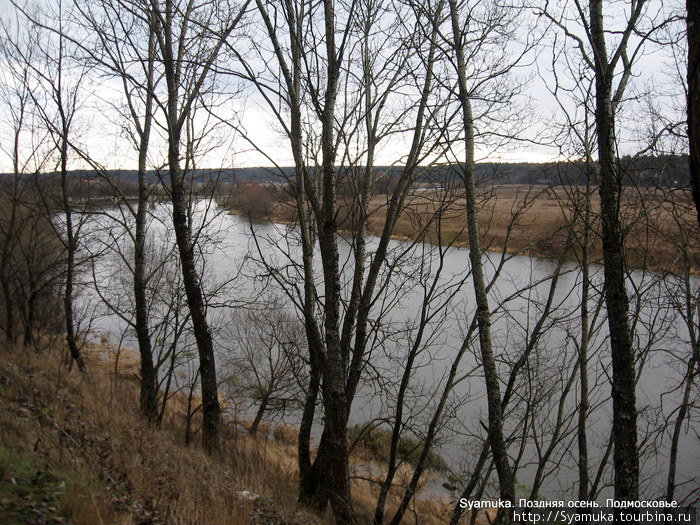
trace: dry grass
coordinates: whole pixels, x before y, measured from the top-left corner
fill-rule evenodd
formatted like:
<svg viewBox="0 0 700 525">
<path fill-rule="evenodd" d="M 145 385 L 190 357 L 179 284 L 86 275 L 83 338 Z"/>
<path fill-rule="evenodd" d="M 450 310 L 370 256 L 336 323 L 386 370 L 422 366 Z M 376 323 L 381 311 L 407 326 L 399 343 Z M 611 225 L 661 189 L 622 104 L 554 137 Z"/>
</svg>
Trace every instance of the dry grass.
<svg viewBox="0 0 700 525">
<path fill-rule="evenodd" d="M 274 438 L 279 442 L 290 445 L 297 445 L 298 439 L 299 429 L 292 425 L 283 423 L 281 424 L 275 425 L 273 433 Z"/>
<path fill-rule="evenodd" d="M 564 256 L 575 261 L 580 255 L 580 246 L 576 241 L 566 244 L 571 224 L 580 233 L 581 223 L 573 221 L 575 204 L 583 193 L 583 188 L 508 185 L 508 186 L 480 188 L 479 203 L 479 216 L 483 247 L 490 251 L 514 253 L 554 259 Z M 621 214 L 626 236 L 626 251 L 630 267 L 669 271 L 682 271 L 679 265 L 679 253 L 684 245 L 691 257 L 691 272 L 700 273 L 699 237 L 692 210 L 690 193 L 678 191 L 671 196 L 656 189 L 640 189 L 626 188 L 622 195 Z M 434 222 L 426 227 L 425 237 L 429 242 L 451 243 L 463 247 L 468 246 L 466 227 L 465 200 L 434 191 L 419 195 L 412 199 L 396 228 L 397 237 L 414 238 L 431 217 Z M 593 262 L 602 262 L 602 245 L 600 241 L 600 196 L 595 192 L 591 198 L 594 234 L 591 238 L 591 255 Z M 376 215 L 370 220 L 369 231 L 379 235 L 384 219 L 384 209 L 375 196 Z M 438 228 L 437 216 L 442 216 Z M 676 203 L 671 207 L 671 197 Z"/>
<path fill-rule="evenodd" d="M 572 219 L 575 203 L 579 202 L 585 188 L 513 185 L 480 187 L 478 201 L 482 246 L 489 251 L 514 253 L 554 259 L 564 256 L 575 261 L 580 255 L 580 246 L 575 242 L 567 245 L 567 236 Z M 691 273 L 700 274 L 700 240 L 689 191 L 677 190 L 666 192 L 652 188 L 626 188 L 622 192 L 621 213 L 626 235 L 626 251 L 630 267 L 675 272 L 683 272 L 682 251 L 689 252 Z M 467 247 L 465 200 L 458 192 L 449 194 L 436 190 L 418 192 L 407 200 L 405 210 L 394 228 L 394 239 L 416 239 L 437 243 Z M 368 230 L 372 235 L 380 235 L 384 226 L 387 203 L 387 195 L 379 195 L 372 198 Z M 593 225 L 595 233 L 592 237 L 591 255 L 593 262 L 602 262 L 599 219 L 600 201 L 598 192 L 592 194 Z M 272 220 L 286 223 L 290 222 L 293 214 L 288 207 L 280 204 L 272 215 Z M 339 216 L 346 219 L 340 226 L 347 230 L 352 230 L 351 213 L 341 208 Z M 580 231 L 580 219 L 573 229 Z"/>
<path fill-rule="evenodd" d="M 118 367 L 105 347 L 93 348 L 86 354 L 89 375 L 83 378 L 76 370 L 68 371 L 60 350 L 44 350 L 40 355 L 24 349 L 8 349 L 0 346 L 0 523 L 152 524 L 331 523 L 330 509 L 322 518 L 297 507 L 296 498 L 298 478 L 295 428 L 284 424 L 274 427 L 275 440 L 250 436 L 231 422 L 224 427 L 221 456 L 211 459 L 200 450 L 196 433 L 191 446 L 183 446 L 185 398 L 174 397 L 160 430 L 144 424 L 138 415 L 137 364 L 132 351 L 120 352 Z M 416 501 L 404 522 L 430 524 L 445 523 L 449 514 L 448 502 Z M 353 481 L 353 501 L 361 522 L 370 523 L 378 492 L 378 484 L 357 479 Z M 389 516 L 399 503 L 400 486 L 393 489 L 386 509 Z M 352 458 L 352 472 L 363 472 L 363 460 Z M 399 476 L 398 484 L 406 484 L 410 474 L 408 470 Z M 23 489 L 31 484 L 31 494 Z M 11 480 L 22 482 L 16 487 Z"/>
<path fill-rule="evenodd" d="M 318 519 L 296 508 L 296 486 L 292 473 L 295 467 L 294 455 L 275 448 L 276 444 L 264 440 L 260 443 L 227 429 L 221 458 L 207 458 L 198 446 L 184 447 L 182 443 L 183 427 L 176 412 L 169 413 L 162 429 L 146 427 L 136 412 L 137 393 L 133 382 L 109 373 L 111 365 L 93 356 L 88 358 L 89 378 L 82 378 L 76 370 L 69 373 L 56 352 L 46 351 L 40 356 L 23 350 L 10 351 L 3 349 L 0 364 L 2 383 L 0 390 L 0 444 L 8 460 L 2 462 L 3 479 L 32 479 L 42 473 L 50 473 L 52 480 L 61 480 L 49 489 L 51 504 L 46 514 L 49 523 L 63 519 L 78 524 L 118 523 L 219 524 L 252 523 L 315 523 Z M 34 514 L 40 501 L 18 496 L 17 501 L 4 501 L 7 512 L 0 510 L 0 523 L 33 523 L 22 518 Z M 261 495 L 255 502 L 247 496 L 251 493 Z"/>
<path fill-rule="evenodd" d="M 264 436 L 268 435 L 270 430 L 270 426 L 267 421 L 261 420 L 258 425 L 257 429 L 257 433 Z M 240 422 L 243 428 L 249 432 L 250 432 L 253 426 L 253 420 L 246 419 Z"/>
</svg>

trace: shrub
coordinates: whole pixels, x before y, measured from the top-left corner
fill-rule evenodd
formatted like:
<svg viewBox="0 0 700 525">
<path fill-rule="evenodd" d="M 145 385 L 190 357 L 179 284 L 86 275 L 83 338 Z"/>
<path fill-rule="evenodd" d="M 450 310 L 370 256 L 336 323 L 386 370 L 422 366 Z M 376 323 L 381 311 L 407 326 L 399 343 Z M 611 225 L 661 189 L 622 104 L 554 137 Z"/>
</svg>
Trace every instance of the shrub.
<svg viewBox="0 0 700 525">
<path fill-rule="evenodd" d="M 388 461 L 391 447 L 392 431 L 384 428 L 373 428 L 365 429 L 367 424 L 349 426 L 348 433 L 349 438 L 370 453 L 373 459 L 384 462 Z M 417 466 L 422 446 L 422 441 L 415 437 L 403 435 L 398 438 L 397 451 L 399 459 L 403 460 L 414 466 Z M 433 470 L 442 471 L 447 469 L 447 464 L 439 454 L 431 450 L 426 459 L 425 466 Z"/>
<path fill-rule="evenodd" d="M 233 195 L 232 202 L 233 206 L 241 213 L 255 219 L 261 219 L 268 218 L 274 210 L 276 204 L 276 200 L 274 195 L 268 188 L 261 184 L 255 183 L 249 183 L 240 185 L 237 193 Z"/>
</svg>

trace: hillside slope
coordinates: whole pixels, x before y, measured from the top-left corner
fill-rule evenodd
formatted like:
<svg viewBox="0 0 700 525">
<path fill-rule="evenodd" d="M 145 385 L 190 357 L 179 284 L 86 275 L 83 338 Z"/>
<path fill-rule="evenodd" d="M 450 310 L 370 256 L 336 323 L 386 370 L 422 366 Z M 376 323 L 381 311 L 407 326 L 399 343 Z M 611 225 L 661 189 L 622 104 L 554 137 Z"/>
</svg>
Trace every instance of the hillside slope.
<svg viewBox="0 0 700 525">
<path fill-rule="evenodd" d="M 318 519 L 297 509 L 295 503 L 294 452 L 275 442 L 256 442 L 244 434 L 228 429 L 221 457 L 215 461 L 205 456 L 198 446 L 185 447 L 181 443 L 177 408 L 166 416 L 162 429 L 149 428 L 139 419 L 135 409 L 138 397 L 133 379 L 116 376 L 94 356 L 88 361 L 89 377 L 83 377 L 76 371 L 67 371 L 58 352 L 48 351 L 38 354 L 26 349 L 0 348 L 0 524 L 39 523 L 111 524 L 160 523 L 176 524 L 315 523 Z"/>
</svg>

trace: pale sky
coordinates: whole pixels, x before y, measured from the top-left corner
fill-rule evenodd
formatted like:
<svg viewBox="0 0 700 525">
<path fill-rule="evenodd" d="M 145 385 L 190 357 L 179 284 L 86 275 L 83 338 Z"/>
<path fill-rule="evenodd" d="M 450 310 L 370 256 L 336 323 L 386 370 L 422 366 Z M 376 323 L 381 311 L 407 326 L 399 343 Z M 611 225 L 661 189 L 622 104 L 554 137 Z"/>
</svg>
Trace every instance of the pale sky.
<svg viewBox="0 0 700 525">
<path fill-rule="evenodd" d="M 640 99 L 636 102 L 620 134 L 630 142 L 643 135 L 644 120 L 640 118 L 644 106 L 657 107 L 670 115 L 672 104 L 676 113 L 682 108 L 681 85 L 673 78 L 668 51 L 650 51 L 639 60 L 635 77 L 628 91 L 629 95 L 639 95 Z M 126 142 L 119 138 L 120 126 L 116 114 L 105 100 L 115 99 L 115 94 L 107 87 L 97 85 L 96 79 L 92 95 L 81 112 L 81 126 L 80 141 L 98 162 L 110 168 L 135 169 L 135 156 Z M 250 89 L 245 91 L 245 100 L 241 98 L 225 108 L 238 116 L 249 137 L 279 165 L 292 165 L 288 142 L 279 131 L 279 125 L 256 93 Z M 532 113 L 536 118 L 526 131 L 525 136 L 535 141 L 542 140 L 551 129 L 551 121 L 557 109 L 554 99 L 546 88 L 546 82 L 552 82 L 549 62 L 552 52 L 545 50 L 538 59 L 540 75 L 534 75 L 535 65 L 516 73 L 522 76 L 531 75 L 524 94 L 531 100 Z M 222 144 L 199 163 L 201 167 L 234 166 L 269 166 L 272 162 L 253 148 L 230 128 L 222 126 L 216 136 Z M 480 160 L 511 162 L 541 162 L 560 158 L 559 150 L 523 141 L 496 152 L 483 149 L 476 152 Z M 385 142 L 378 153 L 377 165 L 395 164 L 408 149 L 404 141 Z M 0 12 L 5 16 L 13 10 L 10 0 L 0 0 Z M 10 166 L 8 155 L 3 155 L 0 164 L 1 171 L 9 171 Z M 661 96 L 642 100 L 642 94 L 652 91 Z M 152 159 L 153 165 L 164 161 L 164 153 Z M 668 9 L 670 5 L 658 0 L 659 8 Z M 2 142 L 7 145 L 7 137 L 3 135 Z M 674 91 L 678 97 L 669 97 Z M 80 167 L 79 161 L 73 167 Z"/>
</svg>

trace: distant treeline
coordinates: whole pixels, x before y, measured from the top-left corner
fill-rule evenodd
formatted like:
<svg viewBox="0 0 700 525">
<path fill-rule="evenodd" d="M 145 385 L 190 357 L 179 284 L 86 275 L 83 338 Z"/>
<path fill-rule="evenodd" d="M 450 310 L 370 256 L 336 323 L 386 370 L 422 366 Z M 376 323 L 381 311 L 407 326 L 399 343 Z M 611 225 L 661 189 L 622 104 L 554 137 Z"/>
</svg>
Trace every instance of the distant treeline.
<svg viewBox="0 0 700 525">
<path fill-rule="evenodd" d="M 583 161 L 531 163 L 524 162 L 512 163 L 483 162 L 476 165 L 476 179 L 482 183 L 505 184 L 580 184 L 585 182 L 590 167 Z M 664 156 L 623 157 L 619 160 L 624 185 L 638 185 L 683 186 L 689 184 L 688 155 L 662 155 Z M 291 180 L 294 176 L 294 167 L 243 167 L 219 169 L 209 168 L 195 170 L 189 178 L 194 189 L 210 189 L 214 185 L 240 182 L 275 183 Z M 104 181 L 109 179 L 109 184 L 128 194 L 137 189 L 137 170 L 114 170 L 97 171 L 91 170 L 74 170 L 70 172 L 73 179 L 81 181 L 83 192 L 95 196 L 105 194 Z M 459 167 L 453 164 L 424 167 L 419 180 L 424 183 L 441 184 L 453 179 L 459 174 Z M 377 166 L 375 171 L 396 179 L 404 168 L 400 166 Z M 38 179 L 51 186 L 51 179 L 59 179 L 58 174 L 50 172 L 38 175 Z M 167 175 L 167 171 L 152 171 L 148 174 L 154 184 Z M 364 169 L 361 167 L 336 167 L 338 172 Z M 8 174 L 1 174 L 2 178 L 12 177 Z M 595 173 L 591 173 L 593 183 L 595 183 Z"/>
<path fill-rule="evenodd" d="M 596 173 L 595 168 L 582 161 L 531 163 L 507 163 L 485 162 L 476 164 L 476 177 L 478 181 L 496 184 L 585 184 L 587 173 L 592 177 L 591 182 L 596 183 Z M 627 156 L 619 159 L 620 171 L 623 176 L 622 184 L 649 186 L 657 185 L 664 186 L 683 186 L 689 184 L 690 178 L 688 155 L 664 155 L 633 158 Z M 429 167 L 422 177 L 427 181 L 440 182 L 454 177 L 458 172 L 453 165 Z M 392 175 L 395 169 L 398 175 L 400 168 L 388 168 L 386 172 Z"/>
</svg>

